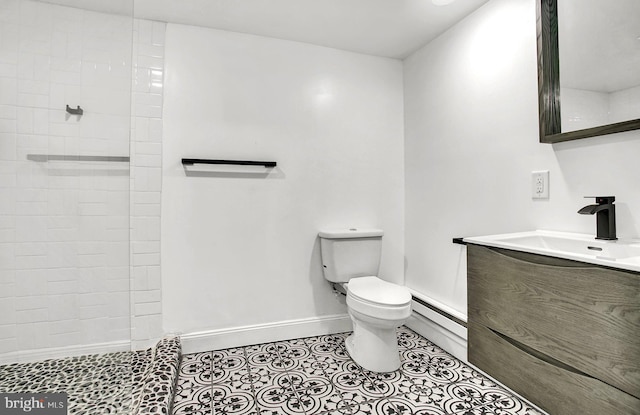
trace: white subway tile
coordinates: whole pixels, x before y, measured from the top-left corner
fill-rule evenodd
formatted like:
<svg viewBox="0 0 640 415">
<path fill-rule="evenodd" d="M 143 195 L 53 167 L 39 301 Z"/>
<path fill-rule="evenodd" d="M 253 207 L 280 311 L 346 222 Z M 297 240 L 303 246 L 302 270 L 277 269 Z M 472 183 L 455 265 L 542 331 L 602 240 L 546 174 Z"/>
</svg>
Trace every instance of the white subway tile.
<svg viewBox="0 0 640 415">
<path fill-rule="evenodd" d="M 37 135 L 47 135 L 49 132 L 49 119 L 48 115 L 49 113 L 47 109 L 34 108 L 33 113 L 33 133 Z"/>
<path fill-rule="evenodd" d="M 18 81 L 18 93 L 30 94 L 37 95 L 48 95 L 50 91 L 50 86 L 49 82 L 45 81 L 41 81 L 28 79 L 23 79 Z"/>
<path fill-rule="evenodd" d="M 164 55 L 164 45 L 142 44 L 138 44 L 138 60 L 142 56 L 147 57 L 163 59 Z M 158 69 L 162 69 L 161 65 Z"/>
<path fill-rule="evenodd" d="M 15 323 L 22 325 L 31 323 L 46 322 L 48 321 L 48 311 L 46 307 L 41 308 L 16 311 L 15 319 Z"/>
<path fill-rule="evenodd" d="M 78 205 L 78 214 L 84 216 L 106 216 L 108 213 L 107 205 L 104 203 L 98 203 L 80 202 Z"/>
<path fill-rule="evenodd" d="M 0 204 L 0 215 L 15 215 L 16 212 L 15 207 L 15 194 L 16 190 L 14 188 L 17 182 L 15 174 L 0 174 L 0 199 L 4 202 Z M 4 162 L 0 159 L 0 163 Z"/>
<path fill-rule="evenodd" d="M 8 63 L 2 63 L 0 59 L 0 77 L 14 78 L 17 77 L 17 66 L 16 64 Z"/>
<path fill-rule="evenodd" d="M 132 253 L 135 254 L 141 254 L 160 253 L 160 241 L 131 241 Z"/>
<path fill-rule="evenodd" d="M 42 255 L 46 255 L 48 251 L 49 244 L 45 242 L 26 242 L 22 243 L 15 243 L 14 248 L 14 254 L 17 256 Z"/>
<path fill-rule="evenodd" d="M 74 241 L 52 241 L 47 243 L 48 268 L 69 268 L 73 267 L 78 259 L 79 252 L 77 252 L 89 243 L 86 242 L 79 244 Z"/>
<path fill-rule="evenodd" d="M 0 95 L 0 105 L 5 105 L 14 106 L 17 104 L 18 84 L 18 79 L 6 78 L 2 77 L 4 78 L 0 78 L 0 91 L 3 91 Z"/>
<path fill-rule="evenodd" d="M 154 33 L 153 26 L 153 22 L 149 20 L 137 20 L 137 29 L 136 31 L 138 35 L 138 44 L 153 44 L 153 37 Z"/>
<path fill-rule="evenodd" d="M 134 147 L 136 154 L 141 155 L 161 155 L 162 151 L 162 144 L 154 142 L 134 142 Z M 158 174 L 158 170 L 154 170 L 154 174 Z"/>
<path fill-rule="evenodd" d="M 100 305 L 108 305 L 106 290 L 106 286 L 102 287 L 97 284 L 95 284 L 96 286 L 94 291 L 83 293 L 77 294 L 78 304 L 79 307 L 84 307 Z M 99 279 L 96 277 L 96 283 L 103 282 L 103 279 Z M 82 278 L 87 278 L 91 277 L 91 275 L 88 275 Z M 78 282 L 82 283 L 82 279 Z"/>
<path fill-rule="evenodd" d="M 16 120 L 4 119 L 0 119 L 0 133 L 9 134 L 15 135 L 17 133 L 18 125 L 18 121 Z M 26 124 L 27 127 L 30 127 L 30 124 Z"/>
<path fill-rule="evenodd" d="M 32 270 L 45 269 L 49 267 L 48 258 L 46 255 L 35 255 L 31 256 L 15 256 L 15 265 L 16 269 L 28 269 Z"/>
<path fill-rule="evenodd" d="M 15 305 L 18 299 L 14 298 L 0 298 L 0 327 L 4 327 L 7 325 L 15 323 L 16 315 L 16 309 Z"/>
<path fill-rule="evenodd" d="M 47 310 L 48 308 L 48 321 L 55 321 L 73 319 L 79 319 L 79 310 L 77 296 L 76 294 L 67 294 L 65 295 L 48 295 Z"/>
<path fill-rule="evenodd" d="M 22 303 L 17 305 L 17 309 L 22 309 L 46 308 L 47 304 L 46 303 L 42 304 L 40 299 L 45 297 L 47 293 L 47 269 L 30 269 L 28 268 L 23 270 L 16 270 L 15 285 L 16 297 L 22 297 L 33 298 L 37 295 L 38 299 L 36 304 L 27 301 L 23 308 L 21 307 Z M 25 302 L 22 298 L 19 303 Z"/>
<path fill-rule="evenodd" d="M 163 127 L 162 119 L 158 118 L 150 118 L 149 121 L 149 128 L 148 132 L 149 140 L 155 142 L 162 143 Z"/>
<path fill-rule="evenodd" d="M 130 283 L 129 279 L 123 279 L 111 280 L 111 279 L 107 281 L 107 290 L 110 292 L 123 292 L 127 294 L 128 296 L 130 288 Z"/>
<path fill-rule="evenodd" d="M 58 30 L 54 30 L 51 36 L 51 53 L 52 57 L 57 58 L 66 58 L 67 52 L 67 48 L 68 34 L 62 31 Z"/>
<path fill-rule="evenodd" d="M 0 105 L 0 119 L 12 120 L 16 120 L 17 116 L 17 107 L 10 105 Z"/>
<path fill-rule="evenodd" d="M 89 305 L 84 305 L 79 308 L 79 320 L 90 320 L 99 318 L 103 318 L 108 312 L 108 304 L 91 304 Z M 75 323 L 78 324 L 78 322 Z"/>
<path fill-rule="evenodd" d="M 151 42 L 153 45 L 164 46 L 165 42 L 166 23 L 162 22 L 154 21 L 152 23 L 152 35 Z"/>
<path fill-rule="evenodd" d="M 49 101 L 48 93 L 46 94 L 32 94 L 19 92 L 17 98 L 17 105 L 25 107 L 30 107 L 47 108 Z"/>
<path fill-rule="evenodd" d="M 34 55 L 33 62 L 34 62 L 33 75 L 33 79 L 37 81 L 43 81 L 50 82 L 50 60 L 49 56 L 41 55 Z"/>
<path fill-rule="evenodd" d="M 17 333 L 16 337 L 17 343 L 18 350 L 24 350 L 39 349 L 49 347 L 49 339 L 47 335 L 49 322 L 37 322 L 35 323 L 16 325 Z"/>
<path fill-rule="evenodd" d="M 29 215 L 33 216 L 35 215 L 39 216 L 43 216 L 47 214 L 48 206 L 47 202 L 35 201 L 34 202 L 30 201 L 22 202 L 24 201 L 16 201 L 16 208 L 18 212 L 23 215 Z"/>
<path fill-rule="evenodd" d="M 111 242 L 106 244 L 105 254 L 106 256 L 106 262 L 107 266 L 112 267 L 127 267 L 129 264 L 129 241 L 124 240 L 119 242 Z"/>
<path fill-rule="evenodd" d="M 43 241 L 47 241 L 47 218 L 43 216 L 18 216 L 16 219 L 16 242 Z"/>
<path fill-rule="evenodd" d="M 160 314 L 162 310 L 161 303 L 159 302 L 154 302 L 150 303 L 138 303 L 134 304 L 134 316 L 143 316 L 147 315 Z"/>
<path fill-rule="evenodd" d="M 34 115 L 34 109 L 27 107 L 17 107 L 17 116 L 15 124 L 15 128 L 14 133 L 23 134 L 28 134 L 33 133 Z M 5 130 L 0 123 L 0 131 Z"/>
<path fill-rule="evenodd" d="M 160 216 L 161 212 L 161 208 L 160 205 L 154 204 L 134 204 L 131 209 L 132 209 L 132 216 Z"/>
<path fill-rule="evenodd" d="M 72 72 L 78 74 L 82 72 L 82 61 L 77 58 L 66 58 L 66 35 L 62 34 L 65 39 L 65 51 L 64 55 L 58 56 L 54 56 L 50 58 L 50 69 L 55 71 Z M 55 33 L 52 37 L 55 38 Z"/>
<path fill-rule="evenodd" d="M 15 322 L 11 322 L 11 323 L 4 324 L 0 324 L 0 341 L 11 339 L 15 339 L 16 335 L 16 327 Z M 1 319 L 1 315 L 0 313 L 0 317 Z"/>
<path fill-rule="evenodd" d="M 140 291 L 136 291 L 132 292 L 132 296 L 136 304 L 147 303 L 155 303 L 161 301 L 161 290 L 142 290 Z"/>
<path fill-rule="evenodd" d="M 160 218 L 154 217 L 135 217 L 131 219 L 132 229 L 132 240 L 141 241 L 156 241 L 160 240 Z"/>
<path fill-rule="evenodd" d="M 14 308 L 17 311 L 35 309 L 39 309 L 47 306 L 47 295 L 38 295 L 35 294 L 22 297 L 16 297 Z"/>
<path fill-rule="evenodd" d="M 17 137 L 15 133 L 8 133 L 0 132 L 0 160 L 16 160 Z M 4 121 L 15 122 L 10 120 L 0 120 L 0 124 Z M 2 128 L 0 125 L 0 131 Z"/>
<path fill-rule="evenodd" d="M 160 253 L 141 253 L 139 254 L 134 254 L 132 257 L 132 266 L 149 266 L 160 265 Z"/>
<path fill-rule="evenodd" d="M 35 54 L 21 52 L 18 54 L 17 67 L 17 71 L 18 79 L 34 79 L 35 66 Z M 16 81 L 16 94 L 17 92 L 17 79 Z"/>
<path fill-rule="evenodd" d="M 78 325 L 77 320 L 74 319 L 70 320 L 51 321 L 49 324 L 49 334 L 55 335 L 60 334 L 64 334 L 68 335 L 79 332 L 79 328 Z"/>
<path fill-rule="evenodd" d="M 161 198 L 161 192 L 135 192 L 133 195 L 133 204 L 160 204 Z"/>
<path fill-rule="evenodd" d="M 0 338 L 0 354 L 14 352 L 18 350 L 17 341 L 15 337 L 9 337 L 4 339 Z M 12 327 L 14 330 L 16 326 L 15 324 L 9 325 L 0 326 L 0 332 L 4 332 L 8 335 L 7 327 Z"/>
<path fill-rule="evenodd" d="M 136 157 L 135 162 L 136 166 L 153 167 L 161 167 L 162 159 L 161 155 L 138 154 Z"/>
<path fill-rule="evenodd" d="M 77 282 L 80 277 L 80 270 L 74 267 L 72 268 L 65 268 L 49 269 L 47 272 L 47 278 L 49 282 L 63 282 L 67 281 L 72 282 Z"/>
<path fill-rule="evenodd" d="M 66 280 L 68 281 L 48 281 L 47 286 L 47 293 L 50 295 L 65 294 L 69 294 L 76 293 L 78 289 L 78 281 L 72 281 Z"/>
<path fill-rule="evenodd" d="M 156 265 L 158 266 L 148 266 L 147 269 L 147 275 L 150 287 L 150 289 L 160 289 L 161 281 L 161 269 L 160 265 Z"/>
<path fill-rule="evenodd" d="M 100 267 L 105 266 L 106 262 L 106 254 L 77 254 L 77 266 L 81 268 L 85 268 Z"/>
</svg>

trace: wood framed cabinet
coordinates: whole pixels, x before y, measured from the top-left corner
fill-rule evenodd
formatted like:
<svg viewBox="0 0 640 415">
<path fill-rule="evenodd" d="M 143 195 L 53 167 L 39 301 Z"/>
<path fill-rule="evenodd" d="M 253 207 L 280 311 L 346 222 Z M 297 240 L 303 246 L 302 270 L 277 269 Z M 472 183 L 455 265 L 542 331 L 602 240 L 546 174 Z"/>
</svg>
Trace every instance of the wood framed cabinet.
<svg viewBox="0 0 640 415">
<path fill-rule="evenodd" d="M 473 364 L 553 415 L 640 415 L 640 273 L 604 267 L 586 263 L 509 250 L 469 244 L 467 248 L 468 286 L 468 360 Z"/>
</svg>

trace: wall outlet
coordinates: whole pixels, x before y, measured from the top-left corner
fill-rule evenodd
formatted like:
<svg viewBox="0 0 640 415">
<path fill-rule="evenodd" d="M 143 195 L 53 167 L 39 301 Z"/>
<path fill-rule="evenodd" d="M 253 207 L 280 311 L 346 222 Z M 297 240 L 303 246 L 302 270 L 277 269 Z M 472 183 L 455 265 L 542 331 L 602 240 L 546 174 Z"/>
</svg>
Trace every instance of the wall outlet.
<svg viewBox="0 0 640 415">
<path fill-rule="evenodd" d="M 532 171 L 532 199 L 549 199 L 549 171 L 548 170 L 544 171 Z"/>
</svg>

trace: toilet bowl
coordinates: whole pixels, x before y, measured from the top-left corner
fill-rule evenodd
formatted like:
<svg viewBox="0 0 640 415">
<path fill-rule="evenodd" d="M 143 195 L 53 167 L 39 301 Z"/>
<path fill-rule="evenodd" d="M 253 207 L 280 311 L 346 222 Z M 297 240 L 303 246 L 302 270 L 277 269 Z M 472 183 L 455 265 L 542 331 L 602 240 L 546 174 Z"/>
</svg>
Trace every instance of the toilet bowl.
<svg viewBox="0 0 640 415">
<path fill-rule="evenodd" d="M 324 277 L 330 282 L 340 284 L 347 289 L 347 308 L 353 324 L 353 334 L 346 339 L 345 346 L 352 359 L 363 368 L 376 372 L 390 372 L 400 368 L 400 360 L 395 328 L 402 326 L 411 314 L 411 294 L 406 287 L 391 283 L 377 277 L 380 262 L 383 231 L 379 229 L 366 229 L 350 228 L 348 229 L 327 230 L 319 232 Z"/>
<path fill-rule="evenodd" d="M 352 278 L 347 285 L 347 302 L 348 312 L 353 322 L 353 333 L 346 339 L 345 344 L 347 350 L 352 359 L 359 365 L 368 370 L 376 372 L 389 372 L 397 370 L 400 366 L 399 350 L 396 335 L 396 328 L 405 323 L 411 313 L 411 295 L 407 288 L 384 281 L 374 276 Z"/>
</svg>

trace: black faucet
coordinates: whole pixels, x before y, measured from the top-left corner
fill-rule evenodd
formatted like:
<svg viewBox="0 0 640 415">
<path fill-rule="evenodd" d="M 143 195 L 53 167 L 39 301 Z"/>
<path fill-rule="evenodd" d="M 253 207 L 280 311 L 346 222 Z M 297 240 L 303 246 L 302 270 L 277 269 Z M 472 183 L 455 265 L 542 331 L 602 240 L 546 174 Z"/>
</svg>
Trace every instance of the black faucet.
<svg viewBox="0 0 640 415">
<path fill-rule="evenodd" d="M 596 239 L 611 240 L 616 240 L 615 204 L 613 204 L 615 200 L 615 196 L 606 196 L 604 197 L 595 197 L 597 204 L 588 205 L 582 208 L 577 212 L 580 214 L 587 214 L 591 215 L 596 214 L 597 230 L 597 234 Z"/>
</svg>

